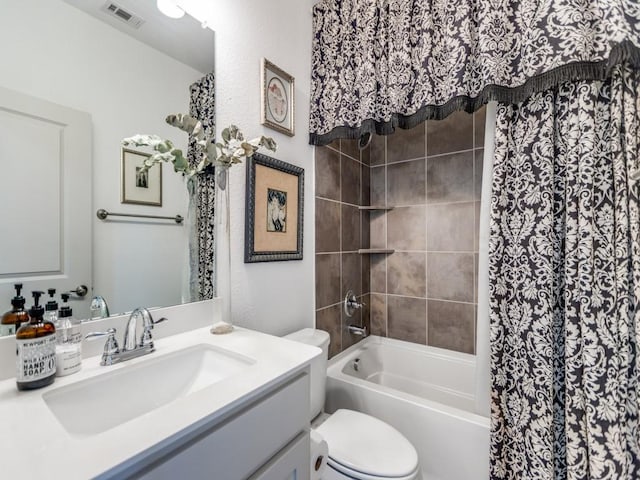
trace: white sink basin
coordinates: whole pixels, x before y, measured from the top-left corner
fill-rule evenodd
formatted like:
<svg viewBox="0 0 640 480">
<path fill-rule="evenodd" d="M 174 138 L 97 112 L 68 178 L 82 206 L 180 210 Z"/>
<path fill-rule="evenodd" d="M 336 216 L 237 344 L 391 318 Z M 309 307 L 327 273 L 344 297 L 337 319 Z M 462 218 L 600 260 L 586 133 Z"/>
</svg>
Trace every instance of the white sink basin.
<svg viewBox="0 0 640 480">
<path fill-rule="evenodd" d="M 171 402 L 214 384 L 242 370 L 255 363 L 253 359 L 210 345 L 200 344 L 168 354 L 154 357 L 157 353 L 150 354 L 142 361 L 131 364 L 121 363 L 118 368 L 95 377 L 53 390 L 43 395 L 45 403 L 65 429 L 70 433 L 76 435 L 91 435 L 101 433 L 126 422 L 134 419 Z"/>
</svg>

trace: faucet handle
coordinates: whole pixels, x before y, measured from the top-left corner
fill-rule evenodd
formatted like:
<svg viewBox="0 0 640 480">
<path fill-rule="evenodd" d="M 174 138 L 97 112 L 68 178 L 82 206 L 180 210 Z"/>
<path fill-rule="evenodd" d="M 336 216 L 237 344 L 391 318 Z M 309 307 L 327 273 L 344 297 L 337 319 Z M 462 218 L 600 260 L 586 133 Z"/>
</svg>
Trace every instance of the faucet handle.
<svg viewBox="0 0 640 480">
<path fill-rule="evenodd" d="M 356 310 L 362 308 L 366 305 L 364 302 L 358 302 L 356 296 L 352 290 L 349 290 L 346 295 L 343 304 L 344 311 L 347 317 L 352 317 L 355 311 Z"/>
<path fill-rule="evenodd" d="M 111 365 L 113 362 L 113 356 L 120 352 L 118 344 L 116 338 L 115 339 L 116 329 L 114 328 L 110 328 L 106 331 L 102 332 L 91 332 L 85 335 L 85 340 L 92 340 L 106 336 L 107 338 L 105 343 L 101 361 L 101 365 Z"/>
<path fill-rule="evenodd" d="M 140 347 L 147 347 L 153 350 L 154 346 L 151 331 L 155 325 L 164 321 L 168 320 L 165 316 L 155 321 L 150 313 L 148 316 L 145 316 L 145 321 L 140 343 Z"/>
</svg>

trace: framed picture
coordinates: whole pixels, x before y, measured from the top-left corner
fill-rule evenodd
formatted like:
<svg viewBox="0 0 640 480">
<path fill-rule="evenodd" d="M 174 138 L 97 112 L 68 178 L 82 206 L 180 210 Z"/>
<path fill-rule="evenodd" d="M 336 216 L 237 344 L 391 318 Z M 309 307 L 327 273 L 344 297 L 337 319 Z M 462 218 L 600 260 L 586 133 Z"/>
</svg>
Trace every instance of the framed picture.
<svg viewBox="0 0 640 480">
<path fill-rule="evenodd" d="M 141 167 L 144 161 L 150 154 L 133 150 L 122 148 L 122 158 L 121 172 L 122 178 L 121 199 L 121 203 L 157 206 L 162 206 L 162 164 L 156 164 L 147 171 L 142 171 Z"/>
<path fill-rule="evenodd" d="M 246 202 L 245 217 L 245 263 L 291 260 L 301 260 L 303 256 L 303 208 L 304 186 L 304 169 L 256 152 L 247 162 Z"/>
<path fill-rule="evenodd" d="M 294 77 L 293 77 L 263 57 L 261 70 L 262 82 L 261 97 L 262 124 L 287 135 L 294 136 Z"/>
</svg>

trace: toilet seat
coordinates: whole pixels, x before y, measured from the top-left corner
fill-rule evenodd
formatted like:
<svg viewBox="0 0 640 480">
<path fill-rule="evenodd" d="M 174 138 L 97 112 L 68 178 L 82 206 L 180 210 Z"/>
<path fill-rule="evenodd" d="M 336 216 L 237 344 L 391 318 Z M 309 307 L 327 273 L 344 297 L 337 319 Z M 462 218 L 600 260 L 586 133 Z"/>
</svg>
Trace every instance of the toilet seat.
<svg viewBox="0 0 640 480">
<path fill-rule="evenodd" d="M 412 444 L 397 430 L 381 420 L 359 412 L 343 409 L 338 410 L 315 430 L 326 440 L 329 447 L 329 453 L 327 461 L 329 466 L 349 477 L 359 480 L 377 480 L 382 478 L 389 480 L 410 480 L 415 477 L 418 467 L 418 455 Z"/>
</svg>

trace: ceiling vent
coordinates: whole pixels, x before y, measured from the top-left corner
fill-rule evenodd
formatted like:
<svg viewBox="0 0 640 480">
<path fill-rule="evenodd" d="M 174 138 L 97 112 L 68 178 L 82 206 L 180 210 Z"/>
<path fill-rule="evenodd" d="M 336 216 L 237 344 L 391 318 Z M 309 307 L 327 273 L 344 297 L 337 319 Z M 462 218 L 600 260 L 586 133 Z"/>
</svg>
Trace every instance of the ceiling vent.
<svg viewBox="0 0 640 480">
<path fill-rule="evenodd" d="M 111 16 L 116 18 L 125 23 L 133 28 L 137 29 L 144 23 L 143 19 L 130 11 L 128 11 L 114 2 L 108 1 L 101 7 L 101 10 Z"/>
</svg>

